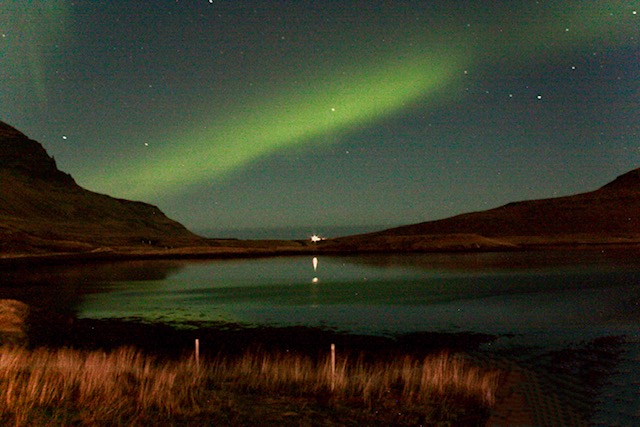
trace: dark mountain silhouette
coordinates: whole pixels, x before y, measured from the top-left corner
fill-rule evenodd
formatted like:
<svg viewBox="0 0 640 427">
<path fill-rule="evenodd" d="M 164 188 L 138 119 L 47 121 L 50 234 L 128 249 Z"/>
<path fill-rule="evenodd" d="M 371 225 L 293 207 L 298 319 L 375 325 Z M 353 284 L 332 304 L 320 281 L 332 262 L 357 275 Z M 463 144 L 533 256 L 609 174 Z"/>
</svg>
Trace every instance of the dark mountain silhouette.
<svg viewBox="0 0 640 427">
<path fill-rule="evenodd" d="M 308 242 L 213 240 L 201 238 L 167 217 L 157 207 L 144 203 L 119 199 L 86 190 L 79 186 L 70 175 L 60 171 L 42 146 L 7 124 L 0 122 L 0 255 L 30 253 L 90 252 L 111 247 L 116 254 L 183 256 L 235 256 L 258 254 L 382 251 L 386 252 L 515 249 L 550 245 L 611 244 L 640 243 L 640 169 L 630 171 L 597 190 L 572 196 L 518 202 L 485 211 L 462 214 L 450 218 L 399 227 L 368 234 L 331 239 L 313 244 Z"/>
<path fill-rule="evenodd" d="M 501 207 L 481 212 L 463 214 L 451 218 L 402 227 L 386 231 L 393 234 L 426 234 L 475 233 L 488 237 L 527 235 L 538 236 L 560 234 L 607 234 L 616 233 L 623 234 L 640 232 L 640 169 L 636 169 L 619 177 L 612 182 L 597 190 L 572 196 L 510 203 Z"/>
<path fill-rule="evenodd" d="M 71 176 L 58 170 L 54 159 L 50 157 L 41 145 L 7 124 L 0 122 L 0 253 L 25 252 L 87 251 L 102 246 L 155 246 L 194 245 L 204 240 L 193 234 L 180 224 L 166 217 L 157 207 L 144 203 L 119 199 L 85 190 L 77 184 Z"/>
<path fill-rule="evenodd" d="M 485 211 L 461 214 L 450 218 L 394 228 L 364 235 L 336 239 L 336 244 L 346 247 L 387 250 L 413 250 L 447 248 L 465 249 L 482 248 L 488 249 L 532 245 L 596 243 L 624 243 L 640 241 L 640 169 L 635 169 L 619 177 L 610 183 L 594 191 L 570 196 L 510 203 L 503 206 Z"/>
</svg>

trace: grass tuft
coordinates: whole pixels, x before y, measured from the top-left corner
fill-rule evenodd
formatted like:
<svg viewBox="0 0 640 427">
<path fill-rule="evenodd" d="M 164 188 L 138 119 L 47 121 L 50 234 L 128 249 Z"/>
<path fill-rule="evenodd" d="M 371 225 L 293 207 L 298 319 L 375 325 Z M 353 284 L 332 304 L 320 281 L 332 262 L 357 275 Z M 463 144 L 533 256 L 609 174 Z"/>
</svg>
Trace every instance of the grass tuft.
<svg viewBox="0 0 640 427">
<path fill-rule="evenodd" d="M 4 425 L 144 425 L 161 422 L 192 422 L 205 419 L 223 423 L 250 422 L 262 412 L 281 412 L 281 422 L 301 423 L 293 416 L 324 417 L 328 419 L 335 416 L 388 421 L 385 414 L 394 413 L 412 414 L 411 423 L 418 419 L 432 422 L 439 418 L 454 419 L 466 411 L 491 407 L 500 378 L 500 372 L 480 369 L 462 357 L 445 353 L 419 360 L 408 356 L 380 362 L 366 362 L 362 359 L 338 358 L 334 370 L 329 357 L 319 361 L 301 355 L 252 351 L 235 358 L 220 356 L 214 359 L 196 361 L 191 357 L 174 360 L 162 360 L 144 354 L 132 348 L 123 348 L 110 352 L 63 349 L 43 349 L 1 348 L 0 353 L 0 423 Z M 237 402 L 253 401 L 248 407 Z M 298 402 L 296 408 L 291 409 L 291 402 Z"/>
</svg>

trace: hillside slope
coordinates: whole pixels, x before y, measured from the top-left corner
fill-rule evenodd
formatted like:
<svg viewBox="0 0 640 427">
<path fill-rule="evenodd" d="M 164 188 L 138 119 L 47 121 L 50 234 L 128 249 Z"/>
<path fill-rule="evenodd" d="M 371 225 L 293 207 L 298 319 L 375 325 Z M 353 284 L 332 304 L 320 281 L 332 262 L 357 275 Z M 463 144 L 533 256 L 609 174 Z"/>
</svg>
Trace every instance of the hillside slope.
<svg viewBox="0 0 640 427">
<path fill-rule="evenodd" d="M 620 243 L 634 243 L 640 241 L 640 169 L 634 169 L 597 190 L 572 196 L 517 202 L 485 211 L 462 214 L 445 219 L 404 226 L 358 236 L 351 236 L 337 239 L 331 244 L 344 247 L 389 250 L 411 250 L 449 248 L 468 249 L 479 248 L 490 249 L 511 248 L 524 245 Z"/>
<path fill-rule="evenodd" d="M 165 216 L 157 207 L 144 203 L 119 199 L 85 190 L 76 183 L 71 176 L 58 170 L 54 159 L 48 155 L 42 146 L 7 124 L 0 122 L 0 253 L 25 252 L 84 251 L 103 246 L 167 246 L 200 244 L 205 240 L 190 232 L 183 226 Z"/>
<path fill-rule="evenodd" d="M 572 196 L 518 202 L 485 211 L 468 213 L 441 220 L 425 222 L 362 235 L 330 239 L 314 244 L 304 241 L 246 241 L 205 239 L 195 235 L 180 224 L 166 217 L 157 207 L 144 203 L 119 199 L 86 190 L 76 184 L 71 176 L 60 171 L 41 145 L 10 126 L 0 122 L 0 257 L 27 254 L 84 253 L 112 248 L 106 252 L 172 256 L 236 256 L 278 254 L 319 253 L 443 251 L 508 250 L 552 245 L 613 244 L 640 244 L 640 169 L 630 171 L 597 190 Z"/>
<path fill-rule="evenodd" d="M 597 190 L 572 196 L 517 202 L 486 211 L 464 214 L 441 220 L 421 223 L 388 230 L 384 233 L 399 235 L 421 234 L 477 233 L 489 237 L 524 235 L 587 234 L 640 233 L 640 169 L 636 169 L 619 177 L 612 182 Z"/>
</svg>

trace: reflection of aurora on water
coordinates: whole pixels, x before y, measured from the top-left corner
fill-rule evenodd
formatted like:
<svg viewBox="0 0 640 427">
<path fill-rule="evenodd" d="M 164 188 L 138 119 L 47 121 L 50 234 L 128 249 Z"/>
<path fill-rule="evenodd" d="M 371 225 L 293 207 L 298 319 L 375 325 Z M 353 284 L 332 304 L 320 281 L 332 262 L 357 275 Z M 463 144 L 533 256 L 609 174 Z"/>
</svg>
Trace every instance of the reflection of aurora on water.
<svg viewBox="0 0 640 427">
<path fill-rule="evenodd" d="M 615 342 L 619 358 L 603 376 L 614 381 L 605 387 L 608 394 L 614 387 L 625 400 L 614 406 L 607 404 L 604 393 L 598 407 L 599 420 L 624 414 L 626 420 L 638 420 L 630 414 L 639 397 L 631 382 L 634 377 L 620 372 L 636 373 L 640 347 L 637 338 L 640 269 L 637 253 L 581 250 L 574 252 L 435 254 L 396 256 L 379 255 L 340 257 L 322 256 L 313 272 L 314 261 L 309 256 L 177 263 L 155 262 L 122 263 L 123 271 L 118 271 L 118 264 L 104 266 L 44 267 L 39 273 L 36 268 L 22 274 L 24 282 L 2 270 L 0 277 L 6 285 L 3 297 L 12 298 L 10 292 L 31 293 L 34 302 L 44 301 L 52 307 L 66 292 L 73 293 L 78 317 L 92 319 L 133 318 L 148 322 L 165 322 L 175 326 L 212 325 L 228 322 L 252 326 L 313 326 L 378 336 L 425 332 L 490 334 L 497 337 L 483 350 L 527 355 L 536 363 L 546 362 L 537 355 L 554 356 L 587 357 L 585 343 Z M 67 290 L 68 282 L 84 277 L 91 280 Z M 309 283 L 310 274 L 321 271 L 323 279 L 318 283 Z M 49 276 L 58 278 L 47 286 L 32 287 Z M 154 275 L 154 265 L 161 271 Z"/>
<path fill-rule="evenodd" d="M 593 317 L 604 325 L 623 325 L 630 320 L 639 320 L 635 311 L 619 311 L 620 306 L 633 307 L 626 299 L 634 299 L 640 290 L 627 285 L 635 273 L 618 264 L 615 271 L 607 269 L 605 264 L 565 265 L 560 259 L 540 258 L 546 264 L 534 269 L 537 262 L 532 255 L 512 254 L 475 254 L 471 255 L 427 256 L 389 257 L 323 257 L 321 262 L 316 258 L 303 257 L 187 263 L 183 269 L 160 281 L 121 281 L 105 284 L 83 297 L 79 312 L 82 317 L 140 317 L 151 316 L 150 320 L 220 320 L 253 324 L 286 324 L 333 325 L 340 329 L 374 333 L 385 331 L 445 330 L 452 331 L 469 328 L 486 333 L 504 333 L 552 328 L 550 334 L 571 335 L 575 333 L 599 333 Z M 526 267 L 510 268 L 509 258 L 514 262 L 521 259 Z M 322 281 L 309 280 L 316 277 L 322 263 Z M 623 284 L 627 290 L 620 295 Z M 496 267 L 482 268 L 493 263 Z"/>
</svg>

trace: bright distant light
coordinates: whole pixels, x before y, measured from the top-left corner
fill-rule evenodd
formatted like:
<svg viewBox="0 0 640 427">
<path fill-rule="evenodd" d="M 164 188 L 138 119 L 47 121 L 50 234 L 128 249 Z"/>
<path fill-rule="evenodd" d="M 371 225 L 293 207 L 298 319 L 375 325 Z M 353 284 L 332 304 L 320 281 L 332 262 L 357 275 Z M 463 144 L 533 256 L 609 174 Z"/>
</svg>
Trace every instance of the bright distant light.
<svg viewBox="0 0 640 427">
<path fill-rule="evenodd" d="M 315 234 L 311 236 L 311 241 L 314 242 L 318 242 L 322 240 L 324 240 L 325 239 L 321 237 Z"/>
</svg>

